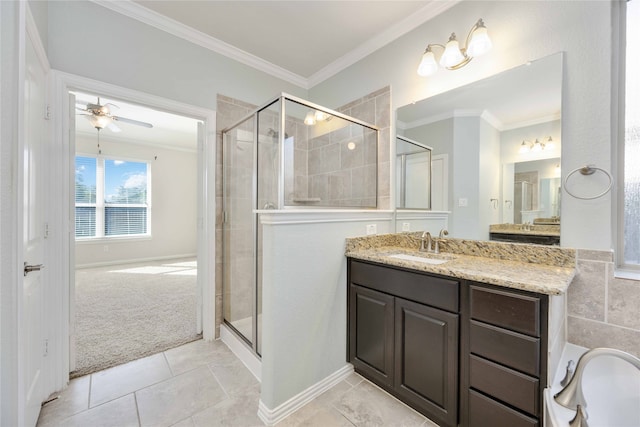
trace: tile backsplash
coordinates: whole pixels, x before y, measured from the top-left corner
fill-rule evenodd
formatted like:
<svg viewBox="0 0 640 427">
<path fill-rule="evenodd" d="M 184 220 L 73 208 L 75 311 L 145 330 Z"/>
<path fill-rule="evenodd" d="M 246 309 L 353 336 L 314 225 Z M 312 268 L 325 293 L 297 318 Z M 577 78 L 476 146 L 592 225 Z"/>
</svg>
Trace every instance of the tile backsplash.
<svg viewBox="0 0 640 427">
<path fill-rule="evenodd" d="M 611 347 L 626 351 L 640 358 L 640 282 L 614 277 L 613 253 L 608 251 L 577 250 L 577 271 L 576 276 L 568 291 L 567 300 L 568 342 L 589 348 L 600 347 Z"/>
</svg>

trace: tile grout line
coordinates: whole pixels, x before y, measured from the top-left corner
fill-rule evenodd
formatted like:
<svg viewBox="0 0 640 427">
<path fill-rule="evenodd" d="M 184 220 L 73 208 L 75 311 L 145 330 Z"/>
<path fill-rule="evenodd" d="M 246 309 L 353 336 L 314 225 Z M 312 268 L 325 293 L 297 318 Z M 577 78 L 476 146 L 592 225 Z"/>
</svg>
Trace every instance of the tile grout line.
<svg viewBox="0 0 640 427">
<path fill-rule="evenodd" d="M 132 393 L 133 395 L 135 405 L 137 418 L 138 422 L 138 426 L 141 427 L 142 425 L 141 421 L 139 408 L 138 405 L 136 392 L 135 391 Z"/>
</svg>

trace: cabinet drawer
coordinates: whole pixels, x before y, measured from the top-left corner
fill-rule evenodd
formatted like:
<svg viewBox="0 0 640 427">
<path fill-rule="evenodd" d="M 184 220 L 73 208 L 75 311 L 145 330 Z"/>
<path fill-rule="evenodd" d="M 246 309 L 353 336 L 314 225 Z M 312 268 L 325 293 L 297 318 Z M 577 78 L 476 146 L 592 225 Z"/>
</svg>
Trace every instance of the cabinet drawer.
<svg viewBox="0 0 640 427">
<path fill-rule="evenodd" d="M 350 282 L 356 284 L 417 302 L 453 312 L 458 312 L 459 290 L 459 281 L 439 277 L 395 269 L 387 266 L 380 266 L 358 261 L 350 260 Z"/>
<path fill-rule="evenodd" d="M 539 423 L 537 419 L 522 414 L 517 411 L 499 403 L 470 389 L 469 394 L 469 427 L 538 427 Z"/>
<path fill-rule="evenodd" d="M 470 323 L 470 351 L 475 354 L 507 366 L 534 376 L 539 377 L 540 373 L 540 339 L 531 337 L 472 320 Z"/>
<path fill-rule="evenodd" d="M 539 298 L 471 285 L 471 318 L 477 320 L 540 338 L 540 302 Z"/>
<path fill-rule="evenodd" d="M 528 413 L 534 416 L 539 416 L 540 412 L 539 393 L 539 380 L 476 356 L 470 355 L 470 386 L 480 391 Z"/>
</svg>

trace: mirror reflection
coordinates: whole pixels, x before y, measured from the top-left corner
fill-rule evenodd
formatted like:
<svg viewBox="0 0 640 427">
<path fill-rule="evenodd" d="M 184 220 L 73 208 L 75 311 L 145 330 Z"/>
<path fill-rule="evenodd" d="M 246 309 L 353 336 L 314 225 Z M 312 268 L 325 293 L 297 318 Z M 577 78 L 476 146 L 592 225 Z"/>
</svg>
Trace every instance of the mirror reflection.
<svg viewBox="0 0 640 427">
<path fill-rule="evenodd" d="M 453 237 L 488 240 L 497 228 L 505 234 L 524 235 L 551 233 L 558 241 L 560 223 L 559 170 L 561 147 L 561 121 L 562 53 L 558 53 L 503 72 L 493 76 L 402 107 L 397 110 L 397 130 L 401 136 L 431 147 L 433 158 L 444 158 L 448 163 L 443 177 L 432 176 L 432 193 L 436 194 L 442 186 L 448 194 L 447 203 L 443 210 L 449 211 L 449 230 Z M 536 166 L 536 161 L 546 161 L 545 165 Z"/>
<path fill-rule="evenodd" d="M 399 209 L 423 209 L 427 210 L 431 209 L 431 148 L 413 140 L 401 136 L 397 136 L 396 141 L 396 207 Z"/>
</svg>

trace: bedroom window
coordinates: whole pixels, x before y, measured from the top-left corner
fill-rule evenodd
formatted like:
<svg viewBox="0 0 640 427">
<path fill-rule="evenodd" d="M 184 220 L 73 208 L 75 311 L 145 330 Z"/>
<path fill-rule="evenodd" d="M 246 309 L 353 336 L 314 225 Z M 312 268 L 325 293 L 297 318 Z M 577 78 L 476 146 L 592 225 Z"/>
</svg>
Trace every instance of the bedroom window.
<svg viewBox="0 0 640 427">
<path fill-rule="evenodd" d="M 75 235 L 77 240 L 132 236 L 149 236 L 150 220 L 150 163 L 109 158 L 86 156 L 75 156 Z"/>
</svg>

